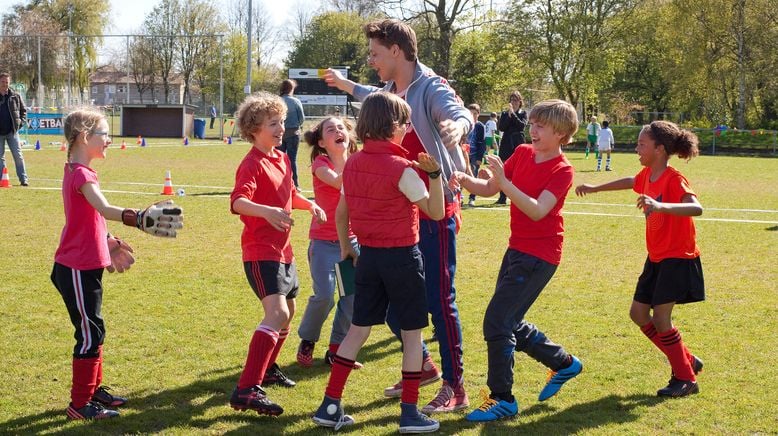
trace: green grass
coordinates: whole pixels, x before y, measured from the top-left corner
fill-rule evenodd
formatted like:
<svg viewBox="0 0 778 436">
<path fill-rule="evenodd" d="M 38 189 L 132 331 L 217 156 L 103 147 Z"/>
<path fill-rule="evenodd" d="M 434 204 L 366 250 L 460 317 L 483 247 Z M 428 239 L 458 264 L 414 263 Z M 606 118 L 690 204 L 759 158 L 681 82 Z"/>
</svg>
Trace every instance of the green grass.
<svg viewBox="0 0 778 436">
<path fill-rule="evenodd" d="M 175 240 L 161 240 L 111 222 L 110 231 L 125 238 L 136 250 L 137 263 L 125 274 L 106 275 L 103 314 L 107 324 L 105 382 L 131 401 L 117 420 L 89 423 L 67 421 L 63 412 L 69 397 L 73 332 L 63 303 L 48 278 L 64 218 L 59 188 L 65 154 L 53 146 L 24 152 L 32 186 L 20 189 L 10 164 L 12 188 L 0 190 L 0 263 L 0 318 L 4 321 L 0 336 L 0 434 L 43 433 L 90 434 L 164 433 L 169 434 L 327 434 L 308 419 L 320 402 L 329 372 L 321 360 L 326 340 L 316 347 L 314 368 L 303 370 L 294 363 L 298 338 L 295 332 L 311 286 L 306 257 L 309 215 L 296 210 L 293 238 L 302 288 L 292 333 L 278 361 L 299 386 L 291 390 L 269 389 L 269 394 L 287 409 L 279 419 L 234 411 L 226 404 L 244 363 L 251 332 L 262 317 L 262 309 L 243 277 L 239 240 L 242 227 L 238 217 L 230 214 L 228 200 L 236 167 L 248 148 L 245 143 L 182 147 L 177 141 L 151 139 L 147 148 L 110 149 L 108 159 L 94 163 L 109 202 L 124 207 L 141 207 L 159 199 L 165 171 L 171 169 L 175 188 L 184 187 L 187 195 L 176 199 L 185 209 L 186 227 Z M 775 254 L 778 243 L 778 159 L 703 156 L 688 163 L 672 161 L 688 177 L 707 211 L 696 221 L 707 283 L 707 302 L 677 307 L 674 318 L 691 350 L 706 362 L 699 380 L 702 393 L 686 399 L 661 401 L 653 395 L 670 377 L 667 362 L 631 322 L 627 310 L 645 257 L 644 220 L 634 206 L 635 194 L 628 191 L 599 194 L 582 199 L 569 196 L 565 211 L 566 239 L 562 265 L 527 317 L 584 362 L 585 371 L 551 400 L 538 404 L 537 395 L 546 380 L 543 366 L 517 353 L 514 390 L 522 410 L 518 419 L 484 425 L 466 423 L 462 414 L 442 415 L 441 434 L 711 434 L 762 434 L 778 432 L 776 305 L 778 276 Z M 486 352 L 480 326 L 509 233 L 507 209 L 490 207 L 494 199 L 478 199 L 478 208 L 466 210 L 458 244 L 457 290 L 465 341 L 465 378 L 472 405 L 480 405 L 479 389 L 485 386 Z M 382 398 L 382 389 L 399 379 L 400 351 L 386 328 L 378 326 L 358 358 L 366 368 L 352 374 L 343 402 L 358 424 L 341 432 L 358 436 L 396 433 L 398 402 Z M 635 154 L 615 154 L 612 173 L 594 173 L 594 159 L 584 160 L 582 152 L 568 154 L 577 170 L 576 184 L 632 175 L 639 169 Z M 311 189 L 306 146 L 299 153 L 301 185 Z M 434 397 L 435 386 L 421 389 L 421 403 Z"/>
</svg>

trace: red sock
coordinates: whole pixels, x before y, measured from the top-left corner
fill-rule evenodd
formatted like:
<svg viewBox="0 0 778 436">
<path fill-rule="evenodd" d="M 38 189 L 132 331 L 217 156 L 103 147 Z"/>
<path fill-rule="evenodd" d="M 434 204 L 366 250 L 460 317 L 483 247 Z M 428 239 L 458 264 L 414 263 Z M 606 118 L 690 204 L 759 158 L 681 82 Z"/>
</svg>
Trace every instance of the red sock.
<svg viewBox="0 0 778 436">
<path fill-rule="evenodd" d="M 103 346 L 101 345 L 99 346 L 98 347 L 98 362 L 99 360 L 96 382 L 96 388 L 101 386 L 103 377 Z"/>
<path fill-rule="evenodd" d="M 260 384 L 266 370 L 270 356 L 273 351 L 278 338 L 278 333 L 271 328 L 261 324 L 254 333 L 250 344 L 245 366 L 238 383 L 238 388 L 241 389 Z"/>
<path fill-rule="evenodd" d="M 681 336 L 677 328 L 672 328 L 671 330 L 657 334 L 664 348 L 663 350 L 667 356 L 670 362 L 674 376 L 680 380 L 689 381 L 695 381 L 695 378 L 692 367 L 686 355 Z"/>
<path fill-rule="evenodd" d="M 657 331 L 653 323 L 654 322 L 650 322 L 640 328 L 643 333 L 658 349 L 664 353 L 664 350 Z"/>
<path fill-rule="evenodd" d="M 416 404 L 418 401 L 420 381 L 421 381 L 421 371 L 402 371 L 402 385 L 401 402 L 405 404 Z"/>
<path fill-rule="evenodd" d="M 338 355 L 335 355 L 332 366 L 329 381 L 325 391 L 325 395 L 336 400 L 341 399 L 344 388 L 351 371 L 353 370 L 354 361 L 349 359 L 344 358 Z"/>
<path fill-rule="evenodd" d="M 272 366 L 276 361 L 282 347 L 289 333 L 289 328 L 282 328 L 278 333 L 278 339 L 276 343 L 275 347 L 271 355 L 268 363 L 268 367 Z"/>
<path fill-rule="evenodd" d="M 74 409 L 78 409 L 85 406 L 89 402 L 97 387 L 96 383 L 99 369 L 99 357 L 91 358 L 73 358 L 72 368 L 73 372 L 72 376 L 71 399 Z"/>
<path fill-rule="evenodd" d="M 641 327 L 641 330 L 651 341 L 659 350 L 666 354 L 664 347 L 659 337 L 659 335 L 652 321 L 649 323 Z M 694 358 L 684 344 L 683 346 L 684 354 L 689 363 L 693 366 Z"/>
<path fill-rule="evenodd" d="M 336 355 L 339 348 L 340 344 L 336 344 L 330 343 L 328 348 L 331 355 Z"/>
</svg>

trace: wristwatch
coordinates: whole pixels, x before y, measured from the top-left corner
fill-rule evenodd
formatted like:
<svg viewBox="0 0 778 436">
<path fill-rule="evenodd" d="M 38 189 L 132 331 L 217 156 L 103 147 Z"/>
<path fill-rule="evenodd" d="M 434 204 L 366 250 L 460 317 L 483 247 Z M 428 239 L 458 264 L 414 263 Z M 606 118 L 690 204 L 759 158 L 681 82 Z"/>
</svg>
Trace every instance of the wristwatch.
<svg viewBox="0 0 778 436">
<path fill-rule="evenodd" d="M 432 172 L 427 172 L 428 177 L 431 179 L 437 179 L 441 174 L 441 170 L 440 168 Z"/>
</svg>

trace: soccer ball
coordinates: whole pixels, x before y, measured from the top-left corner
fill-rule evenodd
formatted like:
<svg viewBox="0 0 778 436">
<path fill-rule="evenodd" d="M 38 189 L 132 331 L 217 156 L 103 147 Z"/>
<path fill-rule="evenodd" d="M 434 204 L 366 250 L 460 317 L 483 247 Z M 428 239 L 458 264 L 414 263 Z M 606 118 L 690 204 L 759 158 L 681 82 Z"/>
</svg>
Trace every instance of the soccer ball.
<svg viewBox="0 0 778 436">
<path fill-rule="evenodd" d="M 179 188 L 177 191 L 177 195 L 180 196 L 185 196 L 185 190 L 183 188 Z"/>
</svg>

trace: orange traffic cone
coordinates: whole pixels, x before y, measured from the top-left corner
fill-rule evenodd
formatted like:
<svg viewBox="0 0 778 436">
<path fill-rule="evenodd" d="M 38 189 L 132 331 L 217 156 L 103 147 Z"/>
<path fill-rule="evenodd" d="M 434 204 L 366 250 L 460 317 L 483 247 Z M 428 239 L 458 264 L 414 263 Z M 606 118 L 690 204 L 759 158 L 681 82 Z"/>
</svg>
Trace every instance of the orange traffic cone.
<svg viewBox="0 0 778 436">
<path fill-rule="evenodd" d="M 121 150 L 125 150 L 126 148 L 126 141 L 124 140 L 122 140 L 121 146 L 120 148 Z"/>
<path fill-rule="evenodd" d="M 226 145 L 227 143 L 227 139 L 226 135 L 223 139 L 223 141 Z"/>
<path fill-rule="evenodd" d="M 9 188 L 11 187 L 9 179 L 8 171 L 7 167 L 4 167 L 2 173 L 2 178 L 0 181 L 0 188 Z"/>
<path fill-rule="evenodd" d="M 66 151 L 66 147 L 64 143 L 60 143 L 60 151 Z"/>
<path fill-rule="evenodd" d="M 171 196 L 174 195 L 174 190 L 172 184 L 171 176 L 171 172 L 170 170 L 166 171 L 166 172 L 162 195 L 167 195 Z"/>
<path fill-rule="evenodd" d="M 138 135 L 136 144 L 139 145 L 141 145 L 142 141 L 142 139 L 141 135 Z"/>
</svg>

